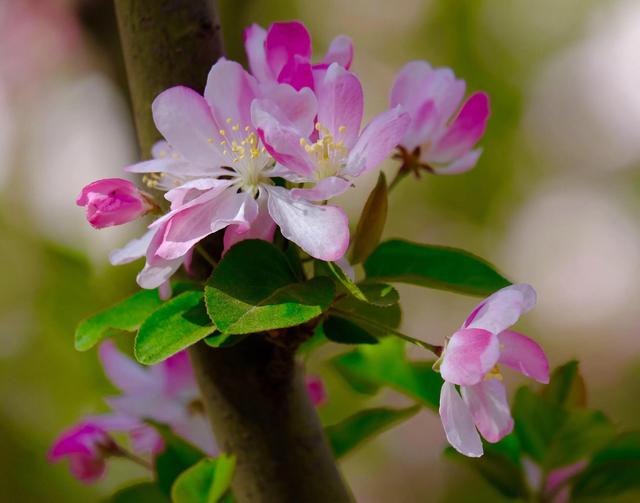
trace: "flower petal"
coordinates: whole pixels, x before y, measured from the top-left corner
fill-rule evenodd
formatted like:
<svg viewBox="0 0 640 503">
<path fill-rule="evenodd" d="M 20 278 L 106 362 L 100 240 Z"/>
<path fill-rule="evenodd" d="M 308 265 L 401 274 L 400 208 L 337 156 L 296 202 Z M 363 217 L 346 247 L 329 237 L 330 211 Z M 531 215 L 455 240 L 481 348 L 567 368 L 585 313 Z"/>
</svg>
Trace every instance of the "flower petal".
<svg viewBox="0 0 640 503">
<path fill-rule="evenodd" d="M 300 142 L 302 135 L 294 126 L 281 123 L 273 114 L 273 105 L 266 100 L 255 100 L 252 106 L 252 115 L 254 124 L 258 129 L 258 133 L 263 144 L 269 153 L 276 161 L 292 171 L 304 177 L 312 178 L 315 170 L 315 164 Z"/>
<path fill-rule="evenodd" d="M 266 57 L 265 46 L 267 31 L 257 24 L 253 24 L 244 30 L 244 45 L 251 73 L 261 82 L 275 81 L 275 76 L 267 63 Z"/>
<path fill-rule="evenodd" d="M 251 125 L 251 102 L 258 96 L 258 84 L 254 77 L 247 72 L 239 63 L 222 58 L 210 68 L 204 93 L 204 98 L 211 108 L 212 114 L 218 128 L 225 130 L 227 137 L 231 136 L 240 142 L 246 135 L 245 127 Z M 237 131 L 232 130 L 238 124 Z"/>
<path fill-rule="evenodd" d="M 322 61 L 324 64 L 329 65 L 335 62 L 339 64 L 346 69 L 350 68 L 353 58 L 354 52 L 352 40 L 351 38 L 345 35 L 337 35 L 332 41 Z"/>
<path fill-rule="evenodd" d="M 266 192 L 261 190 L 257 200 L 258 208 L 258 212 L 257 216 L 249 226 L 241 225 L 231 225 L 227 227 L 224 236 L 224 253 L 235 244 L 243 240 L 252 239 L 261 239 L 265 241 L 272 242 L 276 226 L 268 211 L 268 197 Z"/>
<path fill-rule="evenodd" d="M 99 357 L 104 371 L 109 380 L 118 388 L 126 394 L 143 394 L 155 389 L 160 389 L 162 383 L 154 382 L 153 376 L 143 367 L 119 351 L 113 341 L 108 340 L 99 345 Z"/>
<path fill-rule="evenodd" d="M 157 128 L 173 148 L 180 152 L 187 160 L 204 166 L 216 168 L 225 164 L 225 160 L 218 148 L 218 128 L 215 123 L 209 106 L 203 97 L 193 90 L 183 86 L 177 86 L 162 92 L 152 103 L 153 118 Z"/>
<path fill-rule="evenodd" d="M 536 299 L 536 294 L 534 289 L 530 285 L 524 284 L 515 284 L 504 288 L 494 293 L 484 301 L 478 305 L 464 323 L 463 328 L 477 328 L 489 331 L 495 334 L 498 334 L 516 323 L 521 315 L 527 312 L 535 305 Z"/>
<path fill-rule="evenodd" d="M 429 160 L 433 162 L 449 162 L 464 154 L 475 145 L 485 132 L 487 121 L 490 115 L 488 94 L 481 92 L 476 92 L 467 99 L 453 123 L 447 128 L 442 137 L 436 140 L 435 144 L 429 153 Z"/>
<path fill-rule="evenodd" d="M 314 131 L 314 121 L 317 114 L 317 101 L 312 89 L 305 88 L 298 91 L 288 84 L 268 84 L 261 86 L 261 91 L 263 98 L 255 100 L 251 107 L 268 113 L 281 124 L 291 127 L 298 133 L 300 137 L 307 137 Z"/>
<path fill-rule="evenodd" d="M 347 190 L 353 185 L 349 181 L 339 177 L 330 177 L 320 180 L 313 188 L 294 189 L 290 190 L 293 197 L 305 199 L 309 201 L 321 201 L 328 200 L 341 194 Z"/>
<path fill-rule="evenodd" d="M 514 423 L 510 411 L 506 396 L 505 386 L 498 379 L 489 379 L 472 386 L 461 386 L 462 398 L 469 408 L 475 424 L 483 437 L 488 441 L 494 443 L 502 439 L 513 430 Z"/>
<path fill-rule="evenodd" d="M 298 55 L 295 55 L 289 59 L 282 69 L 278 77 L 278 83 L 288 84 L 298 91 L 304 88 L 313 89 L 314 85 L 314 78 L 311 64 L 308 59 Z"/>
<path fill-rule="evenodd" d="M 386 111 L 376 116 L 363 131 L 350 153 L 343 173 L 352 176 L 357 176 L 376 167 L 391 154 L 395 147 L 399 144 L 405 133 L 410 121 L 409 115 L 402 111 L 401 106 Z"/>
<path fill-rule="evenodd" d="M 545 384 L 549 382 L 549 364 L 546 356 L 542 348 L 532 339 L 522 334 L 513 331 L 505 330 L 498 334 L 501 347 L 501 352 L 499 362 L 521 373 L 526 376 Z"/>
<path fill-rule="evenodd" d="M 494 368 L 498 361 L 500 355 L 499 342 L 497 336 L 488 331 L 479 329 L 462 329 L 452 335 L 446 346 L 440 369 L 443 379 L 454 384 L 469 386 L 481 382 L 489 371 Z"/>
<path fill-rule="evenodd" d="M 316 205 L 302 199 L 296 198 L 287 190 L 281 187 L 266 187 L 269 195 L 268 208 L 272 218 L 279 226 L 283 236 L 297 244 L 305 251 L 315 258 L 328 261 L 334 261 L 342 258 L 348 247 L 349 241 L 349 235 L 348 218 L 342 209 L 337 207 Z"/>
<path fill-rule="evenodd" d="M 109 260 L 112 265 L 120 265 L 129 263 L 145 256 L 152 239 L 156 232 L 156 229 L 149 229 L 144 235 L 139 238 L 134 239 L 127 243 L 124 247 L 111 251 L 109 255 Z"/>
<path fill-rule="evenodd" d="M 482 152 L 482 148 L 478 148 L 470 151 L 455 160 L 449 164 L 442 166 L 432 166 L 436 174 L 441 175 L 451 175 L 464 173 L 472 169 L 476 164 Z M 427 163 L 429 162 L 425 159 L 424 159 Z"/>
<path fill-rule="evenodd" d="M 305 60 L 310 60 L 312 51 L 311 38 L 309 33 L 304 25 L 298 21 L 292 21 L 290 22 L 280 22 L 274 23 L 269 27 L 264 44 L 265 48 L 267 61 L 274 75 L 278 76 L 287 62 L 296 55 L 302 56 Z"/>
<path fill-rule="evenodd" d="M 364 100 L 362 86 L 356 75 L 346 70 L 337 63 L 332 63 L 318 84 L 316 91 L 318 99 L 318 123 L 328 129 L 335 142 L 343 141 L 347 148 L 352 148 L 358 137 L 363 116 Z"/>
<path fill-rule="evenodd" d="M 448 442 L 459 452 L 465 456 L 474 457 L 480 457 L 483 453 L 483 449 L 480 437 L 474 425 L 470 412 L 453 384 L 445 381 L 441 390 L 439 412 Z"/>
<path fill-rule="evenodd" d="M 215 195 L 199 204 L 194 205 L 183 210 L 179 208 L 167 221 L 165 230 L 161 244 L 157 248 L 156 255 L 168 260 L 176 259 L 182 257 L 196 244 L 205 237 L 232 224 L 238 224 L 248 226 L 257 216 L 257 204 L 248 193 L 237 193 L 232 190 L 226 190 L 221 193 Z M 201 198 L 207 196 L 206 192 Z"/>
</svg>

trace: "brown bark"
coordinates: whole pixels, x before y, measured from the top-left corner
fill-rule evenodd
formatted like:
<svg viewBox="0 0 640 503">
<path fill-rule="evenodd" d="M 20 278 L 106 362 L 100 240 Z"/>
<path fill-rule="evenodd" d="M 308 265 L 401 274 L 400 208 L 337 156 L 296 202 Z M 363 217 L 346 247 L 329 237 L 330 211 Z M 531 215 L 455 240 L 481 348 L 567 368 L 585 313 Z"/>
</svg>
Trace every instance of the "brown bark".
<svg viewBox="0 0 640 503">
<path fill-rule="evenodd" d="M 189 350 L 202 393 L 204 404 L 220 448 L 237 456 L 237 465 L 232 487 L 237 502 L 292 503 L 339 503 L 352 501 L 341 477 L 314 408 L 307 394 L 302 372 L 295 360 L 295 344 L 277 344 L 262 334 L 254 334 L 232 348 L 213 349 L 200 342 Z M 179 84 L 202 90 L 210 67 L 223 53 L 219 26 L 213 0 L 115 0 L 118 22 L 140 146 L 143 156 L 148 156 L 151 145 L 159 138 L 151 117 L 151 103 L 158 93 L 171 86 Z M 291 329 L 280 337 L 298 339 L 297 329 Z"/>
</svg>

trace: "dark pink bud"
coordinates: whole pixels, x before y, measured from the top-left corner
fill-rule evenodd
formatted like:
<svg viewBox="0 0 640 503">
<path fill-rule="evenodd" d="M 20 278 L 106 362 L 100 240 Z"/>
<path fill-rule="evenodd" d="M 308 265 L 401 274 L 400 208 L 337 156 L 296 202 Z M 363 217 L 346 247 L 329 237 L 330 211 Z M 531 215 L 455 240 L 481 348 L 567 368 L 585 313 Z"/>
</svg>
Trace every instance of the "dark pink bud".
<svg viewBox="0 0 640 503">
<path fill-rule="evenodd" d="M 95 228 L 102 228 L 127 223 L 140 217 L 150 210 L 152 206 L 132 182 L 124 179 L 112 178 L 95 181 L 84 187 L 76 202 L 80 206 L 86 207 L 87 221 Z"/>
<path fill-rule="evenodd" d="M 324 404 L 327 398 L 326 391 L 323 382 L 320 377 L 312 375 L 305 376 L 305 382 L 307 389 L 307 391 L 314 405 L 317 406 Z"/>
</svg>

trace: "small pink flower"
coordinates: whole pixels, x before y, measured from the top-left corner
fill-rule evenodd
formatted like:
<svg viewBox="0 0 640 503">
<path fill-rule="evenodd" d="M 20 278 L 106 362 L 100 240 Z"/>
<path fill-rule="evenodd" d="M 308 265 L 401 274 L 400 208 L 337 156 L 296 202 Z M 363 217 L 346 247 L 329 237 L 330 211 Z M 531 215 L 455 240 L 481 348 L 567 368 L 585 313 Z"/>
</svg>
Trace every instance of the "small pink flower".
<svg viewBox="0 0 640 503">
<path fill-rule="evenodd" d="M 84 187 L 76 202 L 80 206 L 86 207 L 87 219 L 92 226 L 98 229 L 111 226 L 123 224 L 139 218 L 150 210 L 152 206 L 132 182 L 124 179 L 113 178 L 95 181 Z"/>
<path fill-rule="evenodd" d="M 571 479 L 583 471 L 589 463 L 585 459 L 563 467 L 557 468 L 548 473 L 546 479 L 546 483 L 544 489 L 544 493 L 547 497 L 547 501 L 554 503 L 567 503 L 570 499 L 570 483 Z"/>
<path fill-rule="evenodd" d="M 336 62 L 348 70 L 353 58 L 353 46 L 350 38 L 341 34 L 333 40 L 325 56 L 320 64 L 311 64 L 312 46 L 311 37 L 306 27 L 299 21 L 273 23 L 267 30 L 254 23 L 244 31 L 244 42 L 251 72 L 261 84 L 268 83 L 284 83 L 289 84 L 297 90 L 307 87 L 314 90 L 314 74 L 327 68 L 330 64 Z"/>
<path fill-rule="evenodd" d="M 78 425 L 63 433 L 54 444 L 49 453 L 49 462 L 57 462 L 65 458 L 69 458 L 69 468 L 74 477 L 86 483 L 90 483 L 98 479 L 105 472 L 105 458 L 111 454 L 117 452 L 117 445 L 105 430 L 91 423 L 85 422 Z"/>
<path fill-rule="evenodd" d="M 305 378 L 305 382 L 308 394 L 311 399 L 312 403 L 317 407 L 322 405 L 326 402 L 327 396 L 323 381 L 320 377 L 313 375 L 307 375 Z"/>
<path fill-rule="evenodd" d="M 543 350 L 531 339 L 521 334 L 508 330 L 525 313 L 535 306 L 536 296 L 533 287 L 523 284 L 517 284 L 499 290 L 476 307 L 460 329 L 449 338 L 439 362 L 439 369 L 444 380 L 440 400 L 440 415 L 448 441 L 453 447 L 464 455 L 477 457 L 482 455 L 483 449 L 478 430 L 488 442 L 497 442 L 513 430 L 513 422 L 507 401 L 505 388 L 501 381 L 498 364 L 502 364 L 542 383 L 549 383 L 549 365 Z M 460 394 L 455 386 L 460 386 Z"/>
<path fill-rule="evenodd" d="M 434 69 L 426 61 L 414 61 L 407 64 L 398 74 L 393 85 L 390 98 L 391 106 L 402 105 L 411 116 L 411 124 L 400 143 L 404 156 L 438 174 L 455 174 L 464 172 L 473 168 L 482 152 L 482 148 L 472 149 L 484 133 L 489 115 L 489 99 L 485 92 L 475 92 L 460 106 L 465 93 L 466 83 L 456 77 L 449 68 Z"/>
</svg>

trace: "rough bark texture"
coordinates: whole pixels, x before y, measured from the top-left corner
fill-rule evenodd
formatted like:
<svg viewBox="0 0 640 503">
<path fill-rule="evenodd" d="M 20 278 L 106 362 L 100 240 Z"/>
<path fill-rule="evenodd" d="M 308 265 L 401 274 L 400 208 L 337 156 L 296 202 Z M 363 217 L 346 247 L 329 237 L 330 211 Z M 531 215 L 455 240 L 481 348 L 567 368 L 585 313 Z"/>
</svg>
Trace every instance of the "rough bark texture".
<svg viewBox="0 0 640 503">
<path fill-rule="evenodd" d="M 232 486 L 236 501 L 243 503 L 339 503 L 351 501 L 306 390 L 302 372 L 295 362 L 295 341 L 299 336 L 294 329 L 280 334 L 280 344 L 258 333 L 238 345 L 224 349 L 213 349 L 201 343 L 191 348 L 190 354 L 202 392 L 204 403 L 220 448 L 237 456 L 237 467 Z M 151 146 L 159 137 L 152 122 L 150 105 L 157 94 L 172 85 L 183 84 L 202 91 L 210 65 L 222 55 L 222 46 L 214 2 L 210 0 L 115 0 L 117 16 L 141 151 L 147 157 Z M 294 344 L 282 344 L 283 339 L 294 339 Z"/>
</svg>

